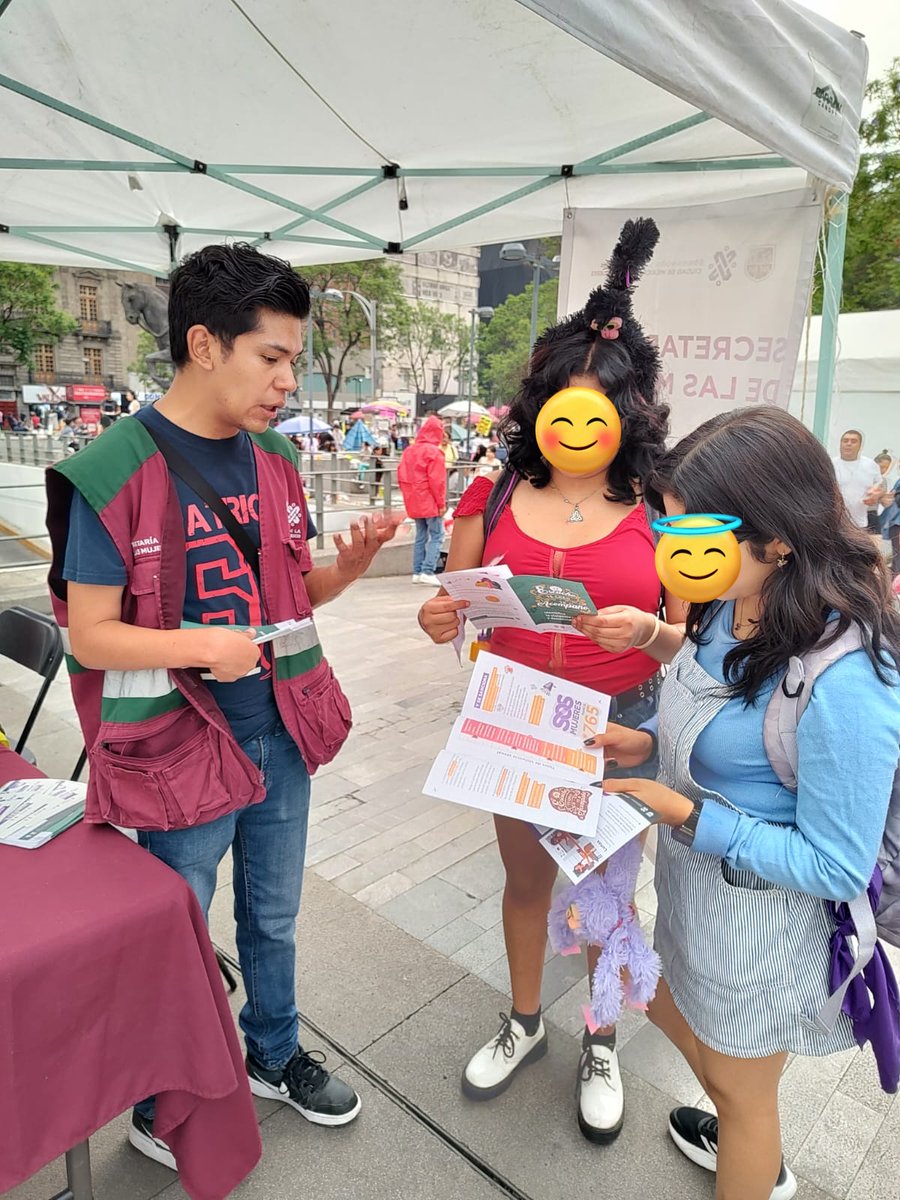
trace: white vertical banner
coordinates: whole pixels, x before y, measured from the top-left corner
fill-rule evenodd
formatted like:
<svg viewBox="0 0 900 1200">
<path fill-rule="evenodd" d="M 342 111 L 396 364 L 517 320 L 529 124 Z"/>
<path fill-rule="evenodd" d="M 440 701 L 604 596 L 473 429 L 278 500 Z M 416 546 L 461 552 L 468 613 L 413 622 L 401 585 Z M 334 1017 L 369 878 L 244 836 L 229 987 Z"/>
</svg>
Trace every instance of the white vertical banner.
<svg viewBox="0 0 900 1200">
<path fill-rule="evenodd" d="M 633 308 L 646 333 L 658 343 L 663 365 L 658 398 L 671 404 L 672 435 L 680 437 L 713 415 L 741 405 L 765 403 L 788 407 L 812 277 L 821 212 L 817 193 L 812 188 L 736 201 L 659 209 L 569 209 L 564 212 L 559 301 L 560 318 L 583 307 L 591 291 L 605 281 L 606 264 L 626 220 L 640 215 L 654 218 L 661 234 L 653 257 L 634 289 Z"/>
</svg>

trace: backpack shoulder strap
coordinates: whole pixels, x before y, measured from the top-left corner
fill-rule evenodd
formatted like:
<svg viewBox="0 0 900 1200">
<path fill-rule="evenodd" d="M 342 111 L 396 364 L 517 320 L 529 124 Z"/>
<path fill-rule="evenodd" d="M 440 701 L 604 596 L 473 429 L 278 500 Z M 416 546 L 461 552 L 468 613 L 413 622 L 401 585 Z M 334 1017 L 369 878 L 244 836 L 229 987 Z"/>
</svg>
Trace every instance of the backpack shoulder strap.
<svg viewBox="0 0 900 1200">
<path fill-rule="evenodd" d="M 520 479 L 518 472 L 509 467 L 505 467 L 496 481 L 488 498 L 483 515 L 484 535 L 485 542 L 496 527 L 502 513 L 509 502 L 515 488 Z"/>
<path fill-rule="evenodd" d="M 859 628 L 852 624 L 845 632 L 828 645 L 822 645 L 822 640 L 804 654 L 790 658 L 785 674 L 775 688 L 766 709 L 763 726 L 763 736 L 766 753 L 772 767 L 782 784 L 792 790 L 797 788 L 797 725 L 810 699 L 815 681 L 825 670 L 847 654 L 859 649 L 862 644 Z M 829 631 L 827 626 L 823 639 Z"/>
</svg>

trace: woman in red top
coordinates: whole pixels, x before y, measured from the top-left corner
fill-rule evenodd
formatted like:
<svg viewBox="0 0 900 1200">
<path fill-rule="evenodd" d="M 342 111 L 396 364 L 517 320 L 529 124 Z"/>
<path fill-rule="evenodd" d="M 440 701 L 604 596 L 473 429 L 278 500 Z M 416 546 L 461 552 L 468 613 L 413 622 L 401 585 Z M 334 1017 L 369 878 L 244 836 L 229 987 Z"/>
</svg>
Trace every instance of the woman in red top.
<svg viewBox="0 0 900 1200">
<path fill-rule="evenodd" d="M 659 620 L 661 590 L 654 563 L 654 542 L 639 486 L 663 449 L 669 409 L 653 402 L 659 359 L 630 313 L 630 287 L 642 264 L 638 255 L 622 263 L 627 232 L 653 236 L 649 254 L 658 234 L 650 221 L 627 225 L 613 259 L 608 287 L 596 289 L 584 310 L 543 334 L 536 344 L 527 376 L 501 428 L 510 455 L 497 494 L 512 484 L 511 497 L 497 519 L 483 519 L 494 481 L 480 477 L 472 483 L 456 509 L 447 570 L 473 569 L 501 558 L 514 574 L 549 575 L 583 582 L 599 612 L 575 621 L 584 638 L 503 628 L 492 631 L 490 650 L 512 660 L 612 695 L 609 720 L 635 728 L 655 712 L 660 661 L 669 661 L 683 638 L 683 613 L 681 601 L 665 595 L 666 622 Z M 548 915 L 557 868 L 525 821 L 495 816 L 499 850 L 506 872 L 503 920 L 514 1007 L 497 1034 L 471 1058 L 463 1073 L 463 1092 L 473 1099 L 490 1099 L 506 1089 L 517 1069 L 545 1053 L 546 1037 L 541 1017 L 541 988 Z M 543 459 L 534 436 L 537 414 L 550 397 L 568 385 L 599 389 L 613 401 L 622 422 L 622 443 L 612 464 L 593 474 L 569 475 Z M 613 1029 L 585 1032 L 579 1069 L 578 1118 L 582 1133 L 593 1142 L 611 1142 L 621 1130 L 624 1104 Z M 449 641 L 458 634 L 461 603 L 443 594 L 427 601 L 418 614 L 421 626 L 437 644 Z M 591 973 L 599 950 L 588 957 Z M 655 778 L 655 762 L 644 767 Z"/>
</svg>

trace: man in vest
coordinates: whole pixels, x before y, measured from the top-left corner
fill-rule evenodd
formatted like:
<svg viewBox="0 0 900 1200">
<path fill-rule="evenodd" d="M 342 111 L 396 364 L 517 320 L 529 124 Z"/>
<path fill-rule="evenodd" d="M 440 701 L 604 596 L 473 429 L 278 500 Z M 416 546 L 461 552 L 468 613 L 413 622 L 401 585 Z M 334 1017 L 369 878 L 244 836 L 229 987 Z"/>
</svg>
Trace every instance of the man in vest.
<svg viewBox="0 0 900 1200">
<path fill-rule="evenodd" d="M 320 648 L 311 612 L 359 578 L 402 518 L 398 515 L 359 521 L 348 542 L 337 536 L 334 565 L 313 567 L 308 544 L 311 529 L 294 446 L 269 428 L 291 391 L 309 309 L 309 287 L 287 264 L 245 245 L 209 246 L 188 257 L 171 276 L 169 318 L 174 381 L 163 399 L 110 428 L 102 438 L 48 472 L 48 524 L 54 552 L 50 583 L 55 612 L 65 635 L 73 694 L 92 762 L 85 820 L 136 828 L 140 843 L 187 879 L 207 914 L 221 859 L 232 850 L 238 949 L 248 998 L 240 1014 L 252 1092 L 289 1104 L 312 1122 L 336 1127 L 354 1120 L 361 1106 L 355 1091 L 299 1046 L 295 983 L 295 926 L 302 884 L 311 772 L 335 756 L 350 729 L 350 708 Z M 128 1137 L 147 1156 L 175 1168 L 170 1148 L 153 1134 L 153 1098 L 137 1105 Z M 261 644 L 254 638 L 287 620 L 292 631 Z"/>
</svg>

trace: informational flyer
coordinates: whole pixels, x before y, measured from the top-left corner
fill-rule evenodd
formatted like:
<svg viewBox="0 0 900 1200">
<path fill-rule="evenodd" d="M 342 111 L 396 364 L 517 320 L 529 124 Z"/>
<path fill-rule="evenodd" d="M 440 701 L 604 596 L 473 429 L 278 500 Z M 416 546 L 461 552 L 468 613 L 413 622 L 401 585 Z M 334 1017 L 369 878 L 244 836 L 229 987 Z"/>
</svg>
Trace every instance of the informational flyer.
<svg viewBox="0 0 900 1200">
<path fill-rule="evenodd" d="M 571 623 L 574 616 L 595 614 L 597 610 L 583 584 L 579 582 L 540 576 L 514 576 L 506 565 L 493 565 L 475 569 L 441 574 L 441 584 L 451 597 L 468 601 L 470 606 L 465 612 L 466 619 L 478 628 L 516 627 L 536 632 L 554 632 L 581 636 Z"/>
<path fill-rule="evenodd" d="M 290 619 L 272 624 L 264 624 L 253 627 L 256 635 L 253 639 L 254 644 L 264 644 L 299 631 L 308 629 L 314 630 L 314 622 L 312 618 Z M 210 625 L 187 621 L 182 621 L 181 627 L 186 629 L 201 628 L 210 628 Z M 239 631 L 246 631 L 251 626 L 231 625 L 225 627 Z"/>
<path fill-rule="evenodd" d="M 603 762 L 602 751 L 585 749 L 584 740 L 607 726 L 610 697 L 512 662 L 484 651 L 478 657 L 460 715 L 452 729 L 446 748 L 438 754 L 423 790 L 429 795 L 576 834 L 595 834 L 601 810 Z"/>
<path fill-rule="evenodd" d="M 78 781 L 45 779 L 10 780 L 0 788 L 0 844 L 30 849 L 42 846 L 83 817 L 87 785 Z"/>
<path fill-rule="evenodd" d="M 578 883 L 619 849 L 658 821 L 658 813 L 631 794 L 603 792 L 597 829 L 592 836 L 572 834 L 563 830 L 537 827 L 541 844 L 572 882 Z"/>
</svg>

